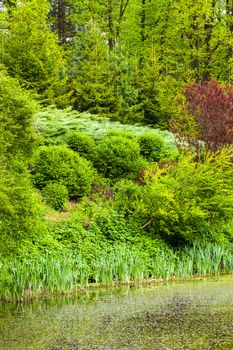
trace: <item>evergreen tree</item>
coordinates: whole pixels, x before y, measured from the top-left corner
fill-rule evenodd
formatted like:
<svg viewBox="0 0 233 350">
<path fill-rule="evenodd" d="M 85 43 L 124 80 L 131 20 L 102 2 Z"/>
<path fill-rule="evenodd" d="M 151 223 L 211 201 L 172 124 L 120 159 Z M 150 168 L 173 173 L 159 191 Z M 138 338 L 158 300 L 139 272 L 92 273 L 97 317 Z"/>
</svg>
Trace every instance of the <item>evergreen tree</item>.
<svg viewBox="0 0 233 350">
<path fill-rule="evenodd" d="M 30 95 L 21 89 L 17 80 L 8 76 L 4 67 L 0 65 L 0 136 L 1 140 L 0 145 L 0 154 L 2 160 L 6 159 L 7 163 L 10 158 L 15 158 L 26 159 L 32 154 L 35 138 L 35 131 L 33 127 L 33 115 L 36 109 L 36 104 L 30 97 Z"/>
<path fill-rule="evenodd" d="M 64 76 L 64 63 L 61 50 L 58 46 L 56 36 L 50 32 L 48 18 L 49 5 L 46 0 L 27 0 L 12 8 L 8 21 L 9 30 L 3 35 L 2 42 L 2 61 L 6 66 L 10 75 L 18 79 L 21 85 L 28 89 L 32 89 L 36 92 L 40 94 L 47 104 L 56 102 L 56 98 L 65 94 L 66 90 Z"/>
<path fill-rule="evenodd" d="M 30 98 L 29 94 L 23 91 L 16 79 L 9 77 L 2 66 L 0 72 L 0 200 L 1 204 L 0 217 L 0 255 L 8 255 L 19 253 L 22 246 L 28 246 L 31 251 L 33 242 L 38 241 L 45 233 L 46 229 L 44 225 L 37 195 L 33 193 L 26 164 L 26 162 L 31 155 L 35 144 L 35 131 L 33 125 L 33 115 L 35 111 L 36 104 Z"/>
<path fill-rule="evenodd" d="M 230 83 L 232 79 L 233 49 L 232 33 L 233 29 L 233 5 L 231 0 L 197 0 L 194 4 L 193 0 L 110 0 L 48 0 L 24 0 L 19 3 L 13 0 L 5 0 L 4 3 L 8 10 L 8 15 L 1 13 L 1 17 L 5 17 L 5 22 L 1 21 L 1 47 L 1 60 L 7 67 L 10 74 L 18 78 L 21 84 L 38 92 L 49 103 L 56 103 L 61 106 L 73 103 L 70 90 L 72 85 L 75 91 L 75 108 L 109 115 L 124 121 L 130 120 L 134 121 L 143 120 L 151 124 L 168 125 L 168 121 L 177 107 L 177 101 L 185 85 L 193 81 L 201 82 L 213 79 Z M 64 70 L 63 50 L 70 61 L 68 67 Z M 69 80 L 63 79 L 67 74 L 69 69 Z M 49 28 L 48 16 L 52 22 Z"/>
<path fill-rule="evenodd" d="M 76 43 L 76 61 L 73 65 L 72 70 L 76 93 L 76 98 L 75 107 L 81 111 L 87 111 L 94 113 L 108 115 L 115 112 L 117 104 L 114 95 L 114 79 L 110 69 L 108 45 L 106 43 L 106 36 L 101 32 L 96 23 L 92 21 L 86 29 L 84 33 L 80 34 Z M 82 40 L 79 40 L 80 36 Z"/>
<path fill-rule="evenodd" d="M 135 82 L 135 67 L 134 62 L 127 54 L 126 50 L 118 45 L 115 50 L 110 52 L 110 67 L 111 73 L 114 79 L 114 94 L 116 103 L 116 110 L 113 116 L 116 119 L 124 123 L 134 123 L 138 122 L 143 121 L 142 104 L 141 106 L 140 101 L 139 95 L 140 91 Z"/>
</svg>

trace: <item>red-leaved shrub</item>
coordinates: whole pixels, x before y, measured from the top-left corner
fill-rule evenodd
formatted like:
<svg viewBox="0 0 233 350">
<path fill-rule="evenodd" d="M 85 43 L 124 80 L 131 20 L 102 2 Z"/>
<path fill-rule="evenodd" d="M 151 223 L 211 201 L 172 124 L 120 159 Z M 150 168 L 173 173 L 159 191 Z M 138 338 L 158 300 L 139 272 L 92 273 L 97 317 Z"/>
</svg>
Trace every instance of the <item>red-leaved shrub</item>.
<svg viewBox="0 0 233 350">
<path fill-rule="evenodd" d="M 187 86 L 184 92 L 186 99 L 186 110 L 188 114 L 194 117 L 195 121 L 199 124 L 198 139 L 204 141 L 207 148 L 215 151 L 233 143 L 233 86 L 221 86 L 217 81 L 210 81 L 203 83 L 195 83 Z"/>
</svg>

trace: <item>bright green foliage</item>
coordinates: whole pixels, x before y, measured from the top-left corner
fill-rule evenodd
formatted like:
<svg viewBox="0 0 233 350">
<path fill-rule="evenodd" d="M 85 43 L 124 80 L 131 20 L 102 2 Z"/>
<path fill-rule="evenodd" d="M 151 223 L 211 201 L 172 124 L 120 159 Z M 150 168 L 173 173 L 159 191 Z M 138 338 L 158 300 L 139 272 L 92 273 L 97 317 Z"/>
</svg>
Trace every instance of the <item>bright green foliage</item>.
<svg viewBox="0 0 233 350">
<path fill-rule="evenodd" d="M 232 232 L 229 225 L 232 221 L 233 209 L 233 193 L 232 189 L 233 169 L 231 161 L 231 154 L 228 150 L 223 150 L 216 156 L 208 153 L 202 162 L 197 163 L 193 160 L 193 156 L 182 157 L 177 164 L 171 165 L 160 169 L 157 167 L 153 170 L 145 174 L 145 184 L 140 202 L 135 202 L 136 210 L 139 216 L 141 213 L 145 220 L 144 224 L 148 223 L 152 230 L 163 236 L 174 236 L 177 240 L 181 239 L 193 241 L 196 238 L 204 238 L 218 241 L 224 239 L 232 239 Z"/>
<path fill-rule="evenodd" d="M 128 138 L 120 136 L 110 136 L 105 138 L 97 145 L 97 153 L 96 158 L 94 163 L 96 167 L 105 177 L 109 177 L 113 179 L 125 177 L 128 178 L 134 178 L 136 177 L 142 163 L 140 156 L 140 148 L 137 142 Z"/>
<path fill-rule="evenodd" d="M 138 138 L 138 141 L 140 145 L 140 151 L 141 155 L 149 161 L 159 161 L 163 157 L 165 149 L 165 144 L 164 140 L 161 136 L 149 133 L 143 133 L 145 134 L 141 134 Z"/>
<path fill-rule="evenodd" d="M 15 76 L 27 87 L 33 88 L 45 99 L 62 107 L 72 104 L 79 110 L 92 112 L 110 116 L 125 123 L 142 121 L 149 124 L 168 127 L 170 118 L 177 114 L 177 105 L 180 101 L 182 91 L 186 84 L 195 81 L 200 82 L 212 79 L 224 82 L 232 82 L 233 45 L 232 40 L 233 28 L 232 1 L 197 0 L 195 4 L 190 0 L 169 1 L 161 0 L 82 1 L 78 0 L 67 0 L 60 2 L 53 0 L 22 0 L 19 5 L 16 1 L 11 7 L 7 1 L 8 12 L 0 11 L 1 34 L 0 54 L 2 62 L 6 64 L 11 75 Z M 73 88 L 74 96 L 69 92 Z M 63 46 L 58 46 L 59 39 Z M 63 55 L 68 59 L 63 62 Z M 50 2 L 53 11 L 49 7 Z"/>
<path fill-rule="evenodd" d="M 135 123 L 143 121 L 143 117 L 142 106 L 139 101 L 140 89 L 136 86 L 134 74 L 134 67 L 132 59 L 128 56 L 128 52 L 121 47 L 117 47 L 114 51 L 110 53 L 109 59 L 110 63 L 110 71 L 113 76 L 114 82 L 114 94 L 116 106 L 111 116 L 114 120 L 118 120 L 123 123 Z"/>
<path fill-rule="evenodd" d="M 31 154 L 35 140 L 35 134 L 32 122 L 34 113 L 36 109 L 35 103 L 26 92 L 21 89 L 16 79 L 9 77 L 2 66 L 0 66 L 0 141 L 1 157 L 4 152 L 4 156 L 8 157 L 12 155 L 20 154 L 24 156 Z"/>
<path fill-rule="evenodd" d="M 166 280 L 176 277 L 189 278 L 197 274 L 203 276 L 211 275 L 214 276 L 223 273 L 232 273 L 233 269 L 233 253 L 227 246 L 211 244 L 198 244 L 196 243 L 192 246 L 186 246 L 184 250 L 178 251 L 174 251 L 166 246 L 158 245 L 159 242 L 148 240 L 152 243 L 157 244 L 153 255 L 147 255 L 147 244 L 133 247 L 128 244 L 117 244 L 113 246 L 108 250 L 103 250 L 91 258 L 94 265 L 90 265 L 86 258 L 76 252 L 66 251 L 56 253 L 47 252 L 39 257 L 32 255 L 23 257 L 20 261 L 17 258 L 10 261 L 0 261 L 0 301 L 28 301 L 36 297 L 44 296 L 45 291 L 51 295 L 59 293 L 66 293 L 80 291 L 80 288 L 88 287 L 89 282 L 99 283 L 102 285 L 110 286 L 118 282 L 138 282 L 149 277 Z"/>
<path fill-rule="evenodd" d="M 216 1 L 208 0 L 204 1 L 179 0 L 171 1 L 161 0 L 155 1 L 143 0 L 136 0 L 129 3 L 126 19 L 120 28 L 120 42 L 128 52 L 129 57 L 134 57 L 137 66 L 136 85 L 139 90 L 139 97 L 146 122 L 159 125 L 166 125 L 172 115 L 177 114 L 177 103 L 184 85 L 194 80 L 199 82 L 211 79 L 230 82 L 232 75 L 232 34 L 233 30 L 232 11 L 232 1 Z"/>
<path fill-rule="evenodd" d="M 170 39 L 170 47 L 173 47 L 176 51 L 184 54 L 182 61 L 183 66 L 182 70 L 184 75 L 189 74 L 183 70 L 187 69 L 196 81 L 205 81 L 211 78 L 223 80 L 228 80 L 231 74 L 232 66 L 232 42 L 231 38 L 232 32 L 232 13 L 231 11 L 232 5 L 231 1 L 213 1 L 209 0 L 205 2 L 198 0 L 194 5 L 192 1 L 182 1 L 177 4 L 173 15 L 176 19 L 174 23 L 180 34 L 175 45 L 174 38 Z"/>
<path fill-rule="evenodd" d="M 33 242 L 41 240 L 47 230 L 44 224 L 38 198 L 33 192 L 29 179 L 29 176 L 25 164 L 21 161 L 29 158 L 35 145 L 35 133 L 32 122 L 34 112 L 36 107 L 35 102 L 31 100 L 29 94 L 25 93 L 20 87 L 16 79 L 9 77 L 1 66 L 0 73 L 0 201 L 1 205 L 0 216 L 0 255 L 14 255 L 19 253 L 23 246 L 28 246 L 33 250 Z"/>
<path fill-rule="evenodd" d="M 145 61 L 143 67 L 139 70 L 140 74 L 137 80 L 137 85 L 140 90 L 139 96 L 139 100 L 142 106 L 143 115 L 144 119 L 143 118 L 144 123 L 151 125 L 155 125 L 164 129 L 169 129 L 169 122 L 172 116 L 177 114 L 177 107 L 180 102 L 182 91 L 186 83 L 186 80 L 177 79 L 172 72 L 167 71 L 170 67 L 166 66 L 166 76 L 164 76 L 165 68 L 161 64 L 159 56 L 156 48 L 152 47 L 148 55 L 149 56 Z M 164 66 L 167 62 L 163 62 Z"/>
<path fill-rule="evenodd" d="M 10 75 L 14 76 L 19 80 L 20 84 L 29 89 L 33 89 L 42 96 L 43 100 L 50 104 L 56 102 L 56 98 L 63 97 L 58 105 L 63 106 L 69 101 L 61 101 L 67 99 L 65 96 L 66 90 L 64 76 L 64 64 L 61 51 L 58 45 L 56 37 L 50 31 L 48 20 L 49 4 L 47 0 L 27 0 L 22 2 L 11 10 L 8 22 L 9 29 L 3 38 L 3 48 L 2 61 L 6 66 Z"/>
<path fill-rule="evenodd" d="M 118 181 L 114 187 L 115 203 L 115 204 L 117 211 L 124 215 L 126 217 L 130 217 L 135 210 L 139 204 L 142 196 L 143 191 L 143 187 L 140 186 L 136 183 L 131 180 L 121 179 L 123 180 Z M 139 227 L 141 225 L 140 218 L 140 216 L 136 217 L 133 217 L 133 222 L 138 223 L 139 223 Z"/>
<path fill-rule="evenodd" d="M 225 83 L 232 81 L 233 43 L 233 1 L 149 0 L 120 1 L 56 0 L 4 1 L 8 11 L 0 11 L 0 64 L 5 64 L 7 72 L 0 66 L 0 256 L 20 256 L 22 264 L 17 261 L 4 265 L 0 263 L 0 292 L 3 299 L 22 299 L 26 288 L 32 294 L 45 290 L 54 291 L 70 291 L 78 284 L 82 286 L 94 281 L 107 284 L 116 281 L 140 280 L 145 277 L 157 277 L 190 276 L 194 273 L 205 275 L 233 271 L 232 245 L 233 239 L 233 183 L 232 150 L 224 149 L 214 155 L 203 152 L 197 161 L 192 153 L 179 156 L 172 133 L 147 126 L 125 124 L 140 122 L 168 129 L 171 117 L 179 115 L 183 102 L 182 91 L 187 84 L 214 79 Z M 40 196 L 31 187 L 26 163 L 35 145 L 35 131 L 33 125 L 33 115 L 37 105 L 22 88 L 30 89 L 43 104 L 54 104 L 60 107 L 72 106 L 63 111 L 50 107 L 35 116 L 35 125 L 44 138 L 45 145 L 37 150 L 31 170 L 33 180 L 49 204 L 59 210 L 64 208 L 67 197 L 78 199 L 90 194 L 71 209 L 68 205 L 64 220 L 63 213 L 53 213 L 59 223 L 51 222 L 52 236 L 44 235 L 46 228 L 41 213 Z M 58 255 L 40 255 L 39 249 L 49 249 L 51 242 L 59 248 Z M 26 250 L 38 253 L 37 260 L 23 259 Z M 167 243 L 183 249 L 176 252 L 168 247 Z M 186 130 L 192 121 L 186 116 Z M 99 172 L 98 176 L 92 165 L 87 159 L 91 160 Z M 218 242 L 225 242 L 230 248 L 223 247 Z M 195 244 L 184 247 L 187 242 Z M 62 253 L 72 251 L 75 255 Z M 47 214 L 46 219 L 53 221 Z"/>
<path fill-rule="evenodd" d="M 72 75 L 74 79 L 74 84 L 76 92 L 76 98 L 75 107 L 80 111 L 87 111 L 94 114 L 100 114 L 109 115 L 114 112 L 117 101 L 113 93 L 114 90 L 113 77 L 110 72 L 108 51 L 108 47 L 106 44 L 106 39 L 102 34 L 95 22 L 90 22 L 89 25 L 83 34 L 84 36 L 83 40 L 78 39 L 76 53 L 78 60 L 74 64 Z"/>
<path fill-rule="evenodd" d="M 69 0 L 65 2 L 70 9 L 67 13 L 67 17 L 74 26 L 78 26 L 82 30 L 77 31 L 75 39 L 67 44 L 70 48 L 71 71 L 75 86 L 77 87 L 77 101 L 76 105 L 79 110 L 86 110 L 105 115 L 111 115 L 112 118 L 119 120 L 125 123 L 130 121 L 137 122 L 142 120 L 141 106 L 138 101 L 139 90 L 134 83 L 134 66 L 132 57 L 129 57 L 128 52 L 123 46 L 119 45 L 120 27 L 125 19 L 126 11 L 129 4 L 129 0 L 115 1 L 101 1 L 81 2 L 78 0 Z"/>
<path fill-rule="evenodd" d="M 130 182 L 123 181 L 116 186 L 116 194 L 117 208 L 127 217 L 131 217 L 132 222 L 137 222 L 143 229 L 153 235 L 159 235 L 174 244 L 201 239 L 216 241 L 232 240 L 232 218 L 233 198 L 232 183 L 233 179 L 232 172 L 231 153 L 227 150 L 223 150 L 216 156 L 208 153 L 202 162 L 196 162 L 193 155 L 183 156 L 176 162 L 151 166 L 151 169 L 145 171 L 144 176 L 144 184 L 140 186 Z"/>
<path fill-rule="evenodd" d="M 75 131 L 67 133 L 67 139 L 66 137 L 68 147 L 77 152 L 82 156 L 90 160 L 94 158 L 95 147 L 95 143 L 92 137 L 82 132 Z"/>
<path fill-rule="evenodd" d="M 91 231 L 89 225 L 87 231 L 87 223 L 90 225 L 91 219 L 87 217 L 87 222 L 85 220 L 85 215 L 79 214 L 77 219 L 73 218 L 56 224 L 53 230 L 54 237 L 56 238 L 59 243 L 60 247 L 66 250 L 75 252 L 76 254 L 80 254 L 86 261 L 90 267 L 95 263 L 94 261 L 96 257 L 109 246 L 108 242 L 106 241 L 98 228 L 94 227 Z"/>
<path fill-rule="evenodd" d="M 47 228 L 43 220 L 42 213 L 38 197 L 33 191 L 29 179 L 29 175 L 23 164 L 19 162 L 15 162 L 6 168 L 1 165 L 0 170 L 0 200 L 1 204 L 0 217 L 0 256 L 14 256 L 21 253 L 24 248 L 31 251 L 36 250 L 34 243 L 40 244 L 40 243 L 45 237 Z"/>
<path fill-rule="evenodd" d="M 58 182 L 48 182 L 42 191 L 42 194 L 48 204 L 54 208 L 56 210 L 63 210 L 68 200 L 68 191 L 66 187 L 62 184 Z"/>
<path fill-rule="evenodd" d="M 80 198 L 89 193 L 94 179 L 94 171 L 90 163 L 85 159 L 81 157 L 74 151 L 64 146 L 44 146 L 39 149 L 37 154 L 34 166 L 34 170 L 35 174 L 33 178 L 34 183 L 40 188 L 45 187 L 48 181 L 57 181 L 66 186 L 69 193 L 69 197 L 74 198 Z"/>
</svg>

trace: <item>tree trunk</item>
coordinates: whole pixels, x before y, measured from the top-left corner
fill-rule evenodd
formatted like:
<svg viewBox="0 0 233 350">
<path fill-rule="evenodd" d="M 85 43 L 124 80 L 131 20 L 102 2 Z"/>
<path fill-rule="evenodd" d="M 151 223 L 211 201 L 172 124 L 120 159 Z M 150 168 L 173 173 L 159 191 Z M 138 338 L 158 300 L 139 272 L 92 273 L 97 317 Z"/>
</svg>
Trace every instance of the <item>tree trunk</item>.
<svg viewBox="0 0 233 350">
<path fill-rule="evenodd" d="M 218 47 L 218 43 L 214 48 L 211 48 L 211 42 L 213 31 L 215 18 L 214 17 L 216 4 L 216 0 L 212 0 L 212 11 L 211 15 L 209 19 L 206 18 L 205 25 L 204 24 L 205 36 L 205 50 L 204 67 L 204 71 L 202 75 L 202 81 L 206 81 L 210 80 L 211 77 L 210 76 L 209 68 L 212 55 L 217 48 Z"/>
<path fill-rule="evenodd" d="M 142 4 L 141 21 L 141 39 L 142 43 L 144 43 L 146 39 L 145 27 L 146 25 L 146 11 L 145 7 L 146 3 L 146 0 L 142 0 Z"/>
<path fill-rule="evenodd" d="M 60 44 L 63 45 L 66 43 L 67 38 L 67 34 L 66 17 L 66 0 L 58 0 L 58 33 L 60 41 Z"/>
<path fill-rule="evenodd" d="M 109 51 L 113 51 L 115 47 L 116 42 L 115 39 L 114 25 L 113 20 L 113 5 L 112 1 L 109 1 L 107 14 L 108 24 L 108 32 L 109 30 L 108 39 Z"/>
<path fill-rule="evenodd" d="M 227 26 L 231 35 L 232 37 L 233 33 L 233 1 L 231 0 L 226 0 L 226 8 L 227 22 L 226 20 Z M 232 57 L 233 51 L 232 46 L 229 46 L 227 52 L 227 61 L 229 61 Z"/>
</svg>

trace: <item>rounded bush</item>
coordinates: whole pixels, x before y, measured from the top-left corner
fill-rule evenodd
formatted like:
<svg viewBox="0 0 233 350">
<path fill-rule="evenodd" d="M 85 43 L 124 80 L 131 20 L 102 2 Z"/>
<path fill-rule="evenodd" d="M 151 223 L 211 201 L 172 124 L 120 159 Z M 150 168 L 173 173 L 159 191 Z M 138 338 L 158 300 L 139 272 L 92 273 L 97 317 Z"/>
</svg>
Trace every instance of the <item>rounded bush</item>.
<svg viewBox="0 0 233 350">
<path fill-rule="evenodd" d="M 58 182 L 50 182 L 42 189 L 42 194 L 47 203 L 51 206 L 56 210 L 60 210 L 64 209 L 64 207 L 68 199 L 68 190 L 65 185 L 62 184 Z"/>
<path fill-rule="evenodd" d="M 95 143 L 92 137 L 82 132 L 76 131 L 72 131 L 67 134 L 67 141 L 68 147 L 77 152 L 82 156 L 88 159 L 93 159 L 93 154 L 95 151 Z"/>
<path fill-rule="evenodd" d="M 40 148 L 36 157 L 34 173 L 35 171 L 34 182 L 40 189 L 46 186 L 49 181 L 55 182 L 59 182 L 67 187 L 70 198 L 79 198 L 90 192 L 92 184 L 94 180 L 94 170 L 91 164 L 85 159 L 81 157 L 75 152 L 65 146 L 44 146 Z"/>
<path fill-rule="evenodd" d="M 163 154 L 165 150 L 165 142 L 163 138 L 159 135 L 158 135 L 151 133 L 144 133 L 138 137 L 138 141 L 140 146 L 140 151 L 141 155 L 149 161 L 158 161 L 163 158 Z"/>
<path fill-rule="evenodd" d="M 106 177 L 113 178 L 120 178 L 124 177 L 129 178 L 133 178 L 136 176 L 139 169 L 142 163 L 142 160 L 140 156 L 140 149 L 139 145 L 136 141 L 120 136 L 110 136 L 104 138 L 99 144 L 97 148 L 97 153 L 95 161 L 95 165 L 98 170 Z"/>
</svg>

